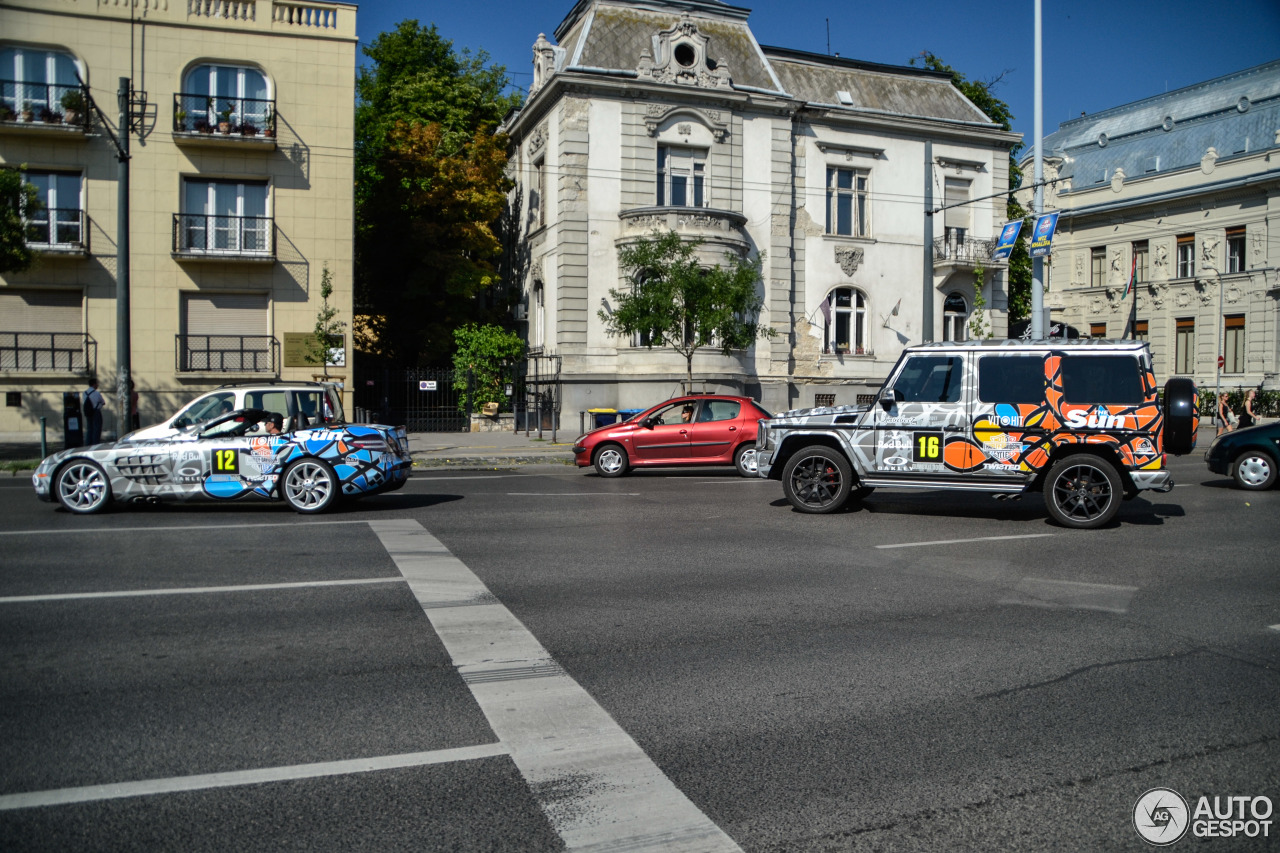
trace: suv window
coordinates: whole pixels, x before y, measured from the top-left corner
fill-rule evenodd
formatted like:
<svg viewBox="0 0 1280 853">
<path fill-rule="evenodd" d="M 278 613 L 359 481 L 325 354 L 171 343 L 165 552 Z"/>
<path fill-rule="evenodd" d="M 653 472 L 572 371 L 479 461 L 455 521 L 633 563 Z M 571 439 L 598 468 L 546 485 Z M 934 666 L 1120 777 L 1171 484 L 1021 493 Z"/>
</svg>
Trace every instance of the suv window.
<svg viewBox="0 0 1280 853">
<path fill-rule="evenodd" d="M 912 356 L 906 362 L 893 387 L 901 402 L 935 403 L 960 401 L 963 372 L 963 358 L 958 356 Z"/>
<path fill-rule="evenodd" d="M 1068 356 L 1062 358 L 1062 376 L 1064 399 L 1066 403 L 1087 404 L 1113 404 L 1136 405 L 1144 402 L 1143 386 L 1140 375 L 1140 366 L 1136 358 L 1128 356 Z"/>
<path fill-rule="evenodd" d="M 1013 357 L 996 355 L 981 358 L 978 363 L 978 396 L 981 401 L 995 403 L 1017 403 L 1040 404 L 1045 400 L 1045 371 L 1044 358 L 1037 356 L 1021 356 Z"/>
</svg>

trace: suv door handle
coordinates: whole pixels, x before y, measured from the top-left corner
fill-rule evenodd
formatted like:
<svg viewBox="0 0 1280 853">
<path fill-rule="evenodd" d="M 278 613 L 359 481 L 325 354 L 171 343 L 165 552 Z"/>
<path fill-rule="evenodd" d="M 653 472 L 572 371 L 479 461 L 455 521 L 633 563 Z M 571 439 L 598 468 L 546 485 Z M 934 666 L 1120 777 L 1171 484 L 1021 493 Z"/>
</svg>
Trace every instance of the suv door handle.
<svg viewBox="0 0 1280 853">
<path fill-rule="evenodd" d="M 942 428 L 943 432 L 960 432 L 964 431 L 964 427 L 953 425 L 947 425 Z"/>
</svg>

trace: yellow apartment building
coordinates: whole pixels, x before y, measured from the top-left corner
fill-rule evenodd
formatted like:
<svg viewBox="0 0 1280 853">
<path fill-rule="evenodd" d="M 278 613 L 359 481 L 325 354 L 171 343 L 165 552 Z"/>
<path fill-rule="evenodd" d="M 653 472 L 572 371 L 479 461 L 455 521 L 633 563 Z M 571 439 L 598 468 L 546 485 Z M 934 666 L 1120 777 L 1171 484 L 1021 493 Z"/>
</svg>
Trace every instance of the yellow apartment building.
<svg viewBox="0 0 1280 853">
<path fill-rule="evenodd" d="M 62 441 L 63 392 L 81 392 L 95 375 L 108 402 L 103 435 L 117 435 L 124 427 L 118 402 L 117 297 L 119 79 L 132 80 L 128 186 L 131 364 L 142 424 L 158 421 L 198 394 L 223 384 L 310 380 L 324 373 L 347 385 L 343 398 L 350 409 L 353 209 L 353 104 L 357 41 L 354 3 L 259 0 L 6 0 L 0 7 L 0 166 L 21 169 L 43 204 L 26 222 L 26 241 L 38 256 L 30 270 L 0 275 L 0 439 L 37 439 L 45 416 L 51 445 Z M 347 329 L 328 369 L 306 362 L 300 341 L 315 328 L 325 268 L 332 276 L 334 306 Z"/>
</svg>

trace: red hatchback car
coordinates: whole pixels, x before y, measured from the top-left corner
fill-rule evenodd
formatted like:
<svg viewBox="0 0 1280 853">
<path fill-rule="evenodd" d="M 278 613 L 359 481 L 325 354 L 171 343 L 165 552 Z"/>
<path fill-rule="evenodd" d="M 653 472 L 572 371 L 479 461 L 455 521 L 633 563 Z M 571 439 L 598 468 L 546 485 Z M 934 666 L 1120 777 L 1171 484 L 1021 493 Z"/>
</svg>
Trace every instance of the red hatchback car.
<svg viewBox="0 0 1280 853">
<path fill-rule="evenodd" d="M 695 394 L 674 398 L 640 413 L 621 423 L 600 427 L 578 438 L 573 447 L 575 465 L 582 467 L 593 466 L 602 477 L 619 477 L 634 467 L 733 465 L 744 476 L 756 476 L 755 444 L 759 419 L 769 419 L 772 415 L 748 397 L 721 395 Z"/>
</svg>

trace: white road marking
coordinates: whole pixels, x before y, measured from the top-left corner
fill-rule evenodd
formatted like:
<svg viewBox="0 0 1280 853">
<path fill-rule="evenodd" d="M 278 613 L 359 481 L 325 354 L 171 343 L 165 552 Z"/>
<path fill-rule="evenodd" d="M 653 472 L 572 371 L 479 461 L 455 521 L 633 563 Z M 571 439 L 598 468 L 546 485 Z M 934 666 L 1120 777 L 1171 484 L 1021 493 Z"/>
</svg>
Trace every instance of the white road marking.
<svg viewBox="0 0 1280 853">
<path fill-rule="evenodd" d="M 507 747 L 500 743 L 378 757 L 147 780 L 4 795 L 0 796 L 0 811 L 62 805 L 95 801 L 314 778 L 473 760 L 509 754 Z"/>
<path fill-rule="evenodd" d="M 1034 534 L 980 537 L 964 539 L 936 540 L 930 541 L 881 545 L 874 546 L 878 549 L 890 549 L 939 545 L 960 544 L 974 542 L 1013 540 L 1051 537 L 1057 535 L 1050 533 Z"/>
<path fill-rule="evenodd" d="M 284 527 L 343 525 L 366 524 L 367 519 L 355 520 L 309 521 L 297 521 L 285 523 L 235 524 L 228 523 L 201 525 L 177 525 L 146 527 L 94 527 L 30 530 L 0 531 L 0 536 L 45 535 L 94 534 L 152 532 L 200 530 L 220 530 L 269 528 Z"/>
<path fill-rule="evenodd" d="M 590 497 L 629 496 L 639 496 L 641 493 L 619 493 L 597 492 L 559 493 L 540 493 L 518 492 L 508 492 L 507 496 L 528 496 L 551 497 L 579 497 L 583 496 Z"/>
<path fill-rule="evenodd" d="M 740 852 L 740 848 L 671 782 L 636 743 L 582 687 L 564 672 L 532 634 L 506 607 L 497 602 L 478 577 L 414 520 L 377 520 L 368 522 L 399 567 L 490 724 L 535 795 L 551 823 L 570 850 Z M 474 606 L 437 607 L 433 602 L 477 601 Z"/>
<path fill-rule="evenodd" d="M 1115 613 L 1127 613 L 1132 596 L 1138 591 L 1138 587 L 1033 578 L 1028 577 L 1021 580 L 1008 598 L 1002 600 L 1001 604 L 1014 604 L 1047 608 L 1065 608 L 1101 611 Z"/>
<path fill-rule="evenodd" d="M 353 585 L 363 585 L 405 582 L 402 576 L 389 577 L 265 584 L 128 590 L 0 597 L 0 604 L 24 603 L 92 599 L 236 592 L 276 590 Z"/>
<path fill-rule="evenodd" d="M 1270 630 L 1280 631 L 1280 624 L 1276 625 L 1269 626 Z"/>
</svg>

